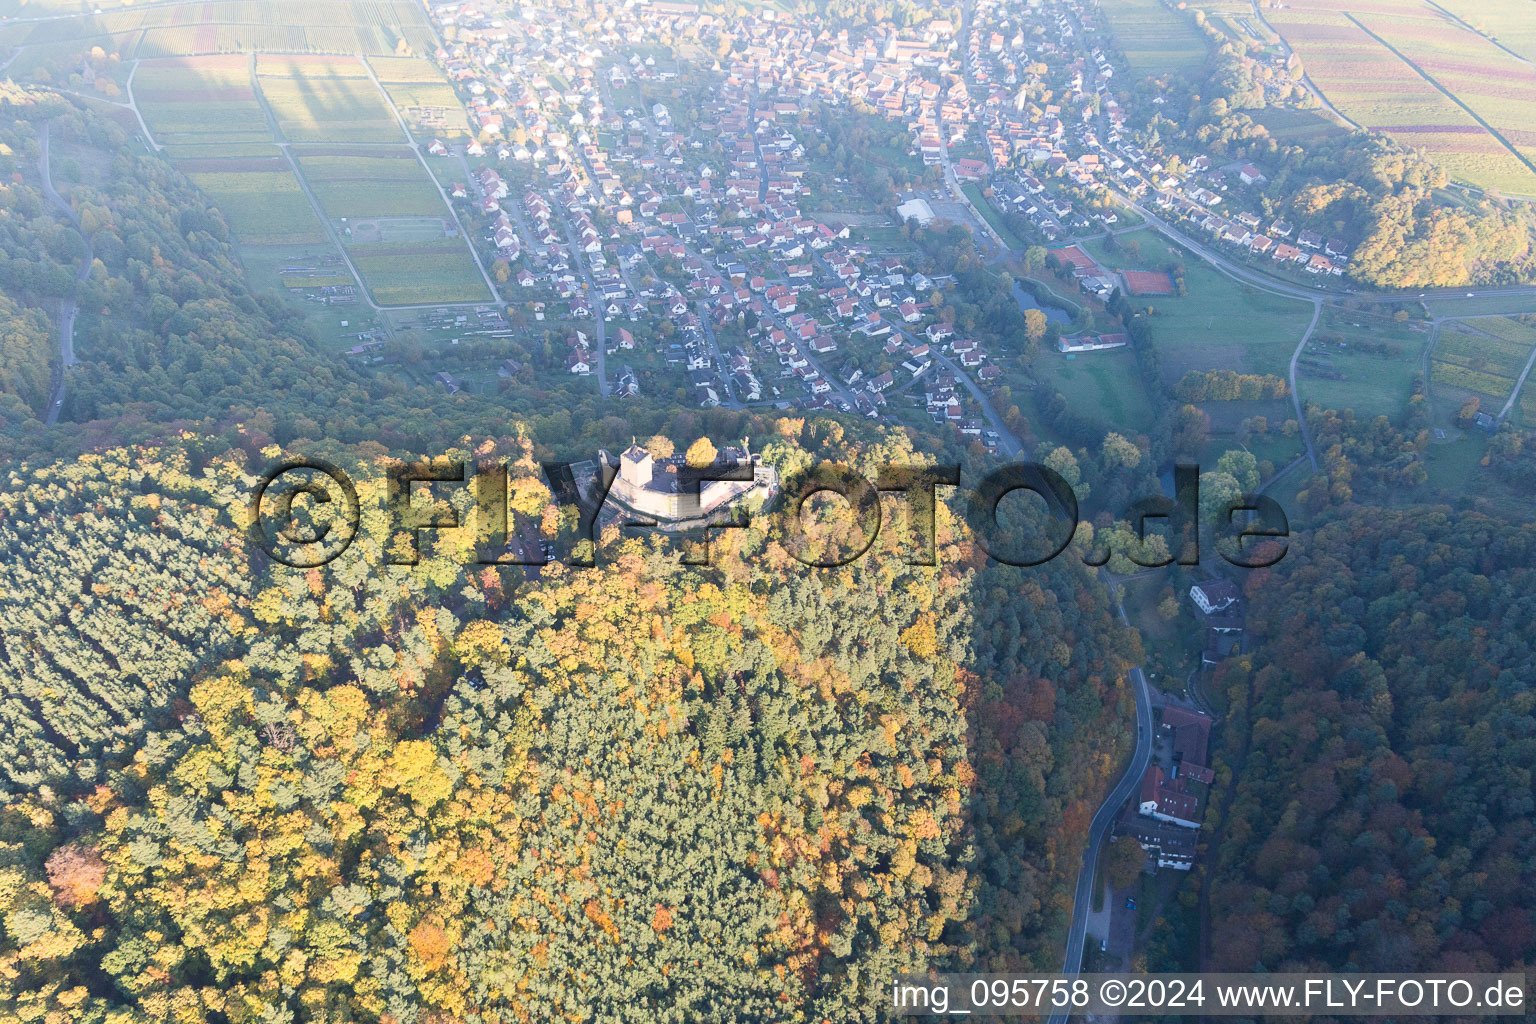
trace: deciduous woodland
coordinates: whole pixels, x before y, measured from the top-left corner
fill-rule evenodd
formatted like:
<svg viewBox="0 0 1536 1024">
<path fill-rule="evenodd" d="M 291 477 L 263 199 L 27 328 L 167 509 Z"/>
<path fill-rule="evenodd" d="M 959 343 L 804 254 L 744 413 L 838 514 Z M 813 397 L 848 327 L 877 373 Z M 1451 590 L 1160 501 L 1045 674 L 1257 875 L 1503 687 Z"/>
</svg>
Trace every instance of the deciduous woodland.
<svg viewBox="0 0 1536 1024">
<path fill-rule="evenodd" d="M 1254 657 L 1224 667 L 1218 682 L 1231 709 L 1227 761 L 1234 778 L 1210 885 L 1211 964 L 1222 970 L 1311 970 L 1346 966 L 1363 971 L 1495 971 L 1529 963 L 1536 942 L 1528 896 L 1536 877 L 1532 766 L 1536 761 L 1536 630 L 1536 530 L 1478 513 L 1429 508 L 1410 511 L 1351 510 L 1304 539 L 1308 557 L 1254 574 L 1248 584 L 1263 641 Z"/>
<path fill-rule="evenodd" d="M 1086 820 L 1117 759 L 1107 723 L 1127 712 L 1122 676 L 1138 645 L 1111 617 L 1103 587 L 1080 563 L 1031 572 L 971 564 L 946 509 L 940 517 L 940 568 L 911 567 L 891 552 L 831 573 L 802 567 L 769 535 L 731 530 L 719 569 L 685 568 L 656 542 L 610 535 L 600 569 L 463 569 L 449 534 L 414 568 L 384 567 L 380 513 L 338 563 L 308 572 L 277 566 L 245 550 L 242 457 L 229 452 L 194 465 L 173 450 L 141 448 L 39 468 L 4 498 L 0 536 L 14 571 L 4 596 L 5 806 L 0 812 L 1 999 L 25 1018 L 100 1020 L 205 1019 L 694 1019 L 713 1013 L 760 1019 L 858 1019 L 868 1013 L 867 989 L 894 971 L 929 967 L 1052 967 Z M 844 451 L 853 461 L 889 457 L 895 448 Z"/>
</svg>

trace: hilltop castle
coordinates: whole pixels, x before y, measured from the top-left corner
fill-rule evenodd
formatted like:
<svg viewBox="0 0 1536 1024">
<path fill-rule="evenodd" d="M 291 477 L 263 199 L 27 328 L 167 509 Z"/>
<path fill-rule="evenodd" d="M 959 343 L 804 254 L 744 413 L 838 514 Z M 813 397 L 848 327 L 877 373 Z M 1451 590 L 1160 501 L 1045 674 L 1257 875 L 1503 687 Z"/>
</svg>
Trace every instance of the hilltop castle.
<svg viewBox="0 0 1536 1024">
<path fill-rule="evenodd" d="M 635 512 L 660 521 L 676 523 L 699 519 L 730 503 L 756 494 L 766 502 L 777 492 L 778 476 L 774 468 L 763 463 L 761 455 L 750 453 L 749 440 L 744 438 L 741 447 L 727 447 L 720 452 L 713 467 L 704 472 L 722 475 L 733 470 L 743 479 L 712 480 L 700 478 L 699 472 L 688 468 L 682 454 L 659 460 L 635 442 L 619 455 L 617 475 L 608 496 Z M 604 464 L 613 465 L 608 451 L 599 451 Z"/>
</svg>

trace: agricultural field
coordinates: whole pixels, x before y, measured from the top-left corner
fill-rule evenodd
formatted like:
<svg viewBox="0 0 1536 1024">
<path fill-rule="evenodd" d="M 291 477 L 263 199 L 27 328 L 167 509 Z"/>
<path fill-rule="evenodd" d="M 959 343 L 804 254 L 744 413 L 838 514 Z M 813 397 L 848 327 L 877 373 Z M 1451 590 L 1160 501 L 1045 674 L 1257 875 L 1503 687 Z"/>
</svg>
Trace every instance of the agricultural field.
<svg viewBox="0 0 1536 1024">
<path fill-rule="evenodd" d="M 319 200 L 327 216 L 335 220 L 383 217 L 442 216 L 447 212 L 440 195 L 411 151 L 407 149 L 364 149 L 345 153 L 336 147 L 296 147 L 293 152 L 307 181 Z"/>
<path fill-rule="evenodd" d="M 145 61 L 135 75 L 135 96 L 148 125 L 173 162 L 219 206 L 240 241 L 249 244 L 297 244 L 324 240 L 323 229 L 291 168 L 273 143 L 267 120 L 251 86 L 248 58 L 240 54 Z"/>
<path fill-rule="evenodd" d="M 1532 16 L 1527 0 L 1436 0 L 1436 6 L 1462 21 L 1473 29 L 1527 60 L 1536 62 L 1536 20 Z"/>
<path fill-rule="evenodd" d="M 376 302 L 382 305 L 401 305 L 487 301 L 491 298 L 462 238 L 445 238 L 436 241 L 388 242 L 351 245 L 348 250 Z"/>
<path fill-rule="evenodd" d="M 123 54 L 124 59 L 258 51 L 395 54 L 402 45 L 416 53 L 431 53 L 435 43 L 422 6 L 409 0 L 208 0 L 170 5 L 131 6 L 111 4 L 27 3 L 5 0 L 0 11 L 21 15 L 79 12 L 81 17 L 8 26 L 4 41 L 45 52 L 67 45 L 77 52 L 103 37 L 117 42 L 106 50 Z"/>
<path fill-rule="evenodd" d="M 1536 70 L 1423 0 L 1363 0 L 1344 12 L 1327 0 L 1298 0 L 1265 15 L 1301 58 L 1313 82 L 1343 114 L 1362 125 L 1388 134 L 1405 146 L 1420 149 L 1459 181 L 1516 195 L 1536 195 L 1536 132 L 1530 129 L 1529 111 L 1536 96 Z M 1496 8 L 1514 4 L 1515 0 L 1496 0 Z"/>
<path fill-rule="evenodd" d="M 1116 0 L 1101 7 L 1118 46 L 1124 53 L 1131 72 L 1135 77 L 1197 70 L 1208 54 L 1207 40 L 1194 26 L 1185 12 L 1176 10 L 1156 0 Z"/>
<path fill-rule="evenodd" d="M 1382 414 L 1395 419 L 1403 412 L 1413 391 L 1414 379 L 1422 365 L 1422 353 L 1430 334 L 1422 322 L 1398 324 L 1389 318 L 1329 306 L 1298 362 L 1297 387 L 1301 398 L 1329 409 L 1354 411 L 1358 418 L 1369 419 Z"/>
<path fill-rule="evenodd" d="M 211 198 L 224 214 L 239 241 L 254 245 L 300 244 L 325 241 L 326 236 L 313 208 L 288 164 L 275 150 L 273 156 L 241 159 L 204 159 L 179 161 L 177 165 L 189 179 Z"/>
<path fill-rule="evenodd" d="M 1523 158 L 1527 171 L 1536 176 L 1532 160 L 1536 155 L 1536 124 L 1531 123 L 1531 110 L 1536 107 L 1536 68 L 1491 44 L 1488 40 L 1435 12 L 1433 18 L 1362 18 L 1368 28 L 1463 105 L 1488 132 Z M 1524 188 L 1524 192 L 1536 194 L 1536 179 Z"/>
<path fill-rule="evenodd" d="M 402 134 L 398 123 L 363 64 L 354 58 L 262 54 L 257 61 L 258 84 L 284 138 L 291 142 L 398 142 Z"/>
<path fill-rule="evenodd" d="M 1433 353 L 1431 376 L 1434 396 L 1441 407 L 1458 406 L 1467 396 L 1474 395 L 1483 399 L 1483 411 L 1497 415 L 1512 392 L 1517 379 L 1536 349 L 1536 327 L 1510 317 L 1487 317 L 1462 322 L 1443 328 Z"/>
<path fill-rule="evenodd" d="M 133 81 L 134 98 L 157 142 L 165 146 L 170 156 L 276 156 L 268 121 L 251 84 L 248 57 L 237 55 L 146 60 L 139 65 Z"/>
<path fill-rule="evenodd" d="M 399 142 L 403 136 L 400 126 L 363 64 L 355 58 L 293 55 L 262 55 L 257 60 L 257 83 L 285 139 L 290 142 Z"/>
<path fill-rule="evenodd" d="M 462 102 L 432 62 L 421 58 L 375 57 L 368 61 L 390 99 L 415 133 L 424 137 L 454 138 L 470 135 L 470 129 Z"/>
</svg>

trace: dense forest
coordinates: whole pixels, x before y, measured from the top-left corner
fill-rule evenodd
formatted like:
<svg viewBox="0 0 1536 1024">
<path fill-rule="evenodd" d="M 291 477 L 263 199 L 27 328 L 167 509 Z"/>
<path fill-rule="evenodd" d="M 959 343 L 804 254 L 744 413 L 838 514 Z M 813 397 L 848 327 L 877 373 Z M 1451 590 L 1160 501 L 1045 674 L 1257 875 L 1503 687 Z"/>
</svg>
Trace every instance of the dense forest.
<svg viewBox="0 0 1536 1024">
<path fill-rule="evenodd" d="M 788 555 L 776 525 L 726 533 L 712 567 L 686 567 L 658 540 L 607 533 L 599 569 L 476 567 L 461 536 L 445 531 L 414 568 L 384 565 L 390 534 L 379 483 L 363 482 L 364 530 L 346 556 L 320 570 L 289 570 L 246 548 L 247 458 L 215 439 L 186 438 L 174 449 L 117 450 L 31 471 L 7 489 L 0 530 L 14 574 L 3 609 L 5 747 L 0 816 L 0 1005 L 81 1020 L 197 1019 L 692 1020 L 704 1012 L 777 1020 L 860 1019 L 872 1013 L 867 992 L 895 971 L 933 966 L 1052 967 L 1087 819 L 1117 759 L 1106 722 L 1127 713 L 1123 671 L 1138 654 L 1134 633 L 1115 623 L 1104 588 L 1078 558 L 1032 573 L 983 563 L 964 543 L 961 521 L 941 505 L 938 568 L 908 565 L 900 542 L 836 571 L 810 569 Z M 870 444 L 791 423 L 764 448 L 785 464 L 836 457 L 862 469 L 916 458 L 900 434 Z M 548 499 L 525 442 L 479 447 L 514 462 L 512 492 Z"/>
<path fill-rule="evenodd" d="M 1536 880 L 1536 831 L 1532 824 L 1536 738 L 1536 527 L 1437 507 L 1387 511 L 1356 506 L 1302 539 L 1307 554 L 1249 578 L 1250 623 L 1260 641 L 1252 657 L 1228 662 L 1216 680 L 1228 706 L 1225 765 L 1235 776 L 1210 883 L 1210 965 L 1223 970 L 1518 971 L 1536 956 L 1536 928 L 1529 895 Z"/>
</svg>

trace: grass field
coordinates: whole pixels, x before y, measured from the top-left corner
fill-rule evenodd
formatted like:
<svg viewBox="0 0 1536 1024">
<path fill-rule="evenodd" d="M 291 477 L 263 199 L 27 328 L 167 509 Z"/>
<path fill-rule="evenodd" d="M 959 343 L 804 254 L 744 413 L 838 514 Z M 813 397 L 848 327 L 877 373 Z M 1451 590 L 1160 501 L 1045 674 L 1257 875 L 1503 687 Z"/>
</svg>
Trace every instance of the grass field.
<svg viewBox="0 0 1536 1024">
<path fill-rule="evenodd" d="M 346 57 L 262 56 L 257 61 L 257 82 L 285 138 L 291 142 L 394 142 L 402 139 L 400 126 L 361 61 Z"/>
<path fill-rule="evenodd" d="M 242 244 L 240 250 L 241 258 L 253 291 L 258 293 L 275 292 L 301 313 L 310 331 L 321 344 L 331 351 L 344 350 L 356 343 L 356 334 L 378 325 L 376 315 L 364 302 L 349 305 L 329 305 L 304 299 L 302 295 L 293 294 L 292 287 L 298 280 L 309 278 L 326 283 L 355 284 L 354 280 L 341 261 L 334 247 L 328 244 L 314 245 L 261 246 Z"/>
<path fill-rule="evenodd" d="M 1206 40 L 1188 19 L 1189 15 L 1154 0 L 1114 0 L 1101 6 L 1118 47 L 1123 51 L 1132 74 L 1138 76 L 1198 70 L 1208 53 Z"/>
<path fill-rule="evenodd" d="M 1107 429 L 1132 434 L 1150 429 L 1155 413 L 1146 392 L 1135 354 L 1128 348 L 1068 356 L 1054 351 L 1042 352 L 1035 368 L 1045 381 L 1066 397 L 1075 415 L 1100 422 Z"/>
<path fill-rule="evenodd" d="M 981 186 L 977 183 L 972 182 L 962 185 L 963 191 L 990 225 L 999 235 L 1011 250 L 1024 247 L 1024 242 L 1008 228 L 1001 215 L 987 198 L 983 195 Z"/>
<path fill-rule="evenodd" d="M 1384 132 L 1406 146 L 1421 149 L 1460 181 L 1517 195 L 1536 195 L 1536 134 L 1528 115 L 1536 95 L 1536 70 L 1425 0 L 1361 0 L 1343 11 L 1328 0 L 1297 0 L 1267 13 L 1267 18 L 1301 57 L 1312 80 L 1344 115 L 1367 127 Z M 1529 0 L 1492 0 L 1487 6 L 1502 12 L 1530 8 Z"/>
<path fill-rule="evenodd" d="M 351 257 L 364 278 L 375 301 L 383 305 L 398 305 L 487 301 L 491 298 L 463 239 L 453 238 L 434 241 L 364 244 L 349 246 Z"/>
<path fill-rule="evenodd" d="M 1329 409 L 1354 411 L 1359 419 L 1385 415 L 1395 419 L 1403 412 L 1412 393 L 1414 379 L 1422 364 L 1422 352 L 1430 337 L 1421 325 L 1397 324 L 1389 320 L 1329 306 L 1298 364 L 1297 385 L 1301 398 Z M 1389 346 L 1387 353 L 1366 350 L 1377 345 Z"/>
<path fill-rule="evenodd" d="M 1312 311 L 1307 303 L 1244 287 L 1147 229 L 1119 236 L 1122 249 L 1135 243 L 1137 266 L 1160 266 L 1171 257 L 1183 261 L 1187 295 L 1133 298 L 1131 303 L 1141 309 L 1152 308 L 1152 340 L 1160 353 L 1165 378 L 1171 385 L 1188 371 L 1226 369 L 1241 373 L 1287 376 L 1290 357 L 1310 321 Z M 1102 257 L 1115 265 L 1128 265 L 1127 257 L 1108 254 Z M 1103 252 L 1090 242 L 1086 246 L 1095 257 Z"/>
<path fill-rule="evenodd" d="M 442 216 L 447 213 L 441 197 L 412 153 L 403 148 L 399 150 L 363 150 L 351 155 L 319 155 L 299 149 L 293 151 L 303 173 L 328 216 L 334 219 L 351 219 L 381 217 Z"/>
</svg>

